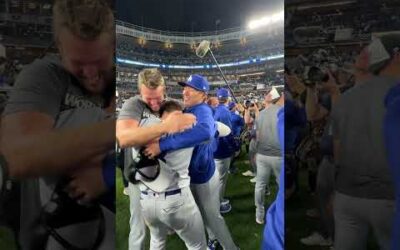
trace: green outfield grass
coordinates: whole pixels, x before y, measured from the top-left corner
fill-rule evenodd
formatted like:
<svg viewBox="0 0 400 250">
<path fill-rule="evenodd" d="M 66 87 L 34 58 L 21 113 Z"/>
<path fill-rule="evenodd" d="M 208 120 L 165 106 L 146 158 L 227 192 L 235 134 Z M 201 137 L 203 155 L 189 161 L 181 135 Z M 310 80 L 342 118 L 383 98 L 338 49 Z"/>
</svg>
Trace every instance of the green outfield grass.
<svg viewBox="0 0 400 250">
<path fill-rule="evenodd" d="M 4 227 L 0 227 L 0 249 L 15 250 L 17 249 L 15 245 L 14 237 L 13 237 L 12 233 L 9 229 Z"/>
<path fill-rule="evenodd" d="M 230 199 L 232 206 L 232 211 L 224 216 L 229 229 L 236 244 L 243 250 L 256 250 L 260 249 L 264 225 L 258 225 L 255 221 L 254 190 L 255 184 L 249 182 L 250 178 L 242 176 L 242 172 L 246 171 L 250 168 L 245 162 L 245 153 L 242 154 L 236 164 L 239 169 L 238 173 L 234 175 L 229 175 L 226 198 Z M 116 234 L 116 245 L 118 250 L 124 250 L 128 249 L 129 221 L 130 214 L 129 211 L 129 201 L 128 196 L 123 195 L 123 186 L 120 171 L 117 172 L 117 196 Z M 175 250 L 186 249 L 182 241 L 176 235 L 168 236 L 167 249 Z M 276 187 L 274 177 L 271 177 L 271 195 L 266 197 L 266 207 L 275 199 L 276 191 Z M 147 244 L 146 249 L 148 249 L 149 237 L 146 240 Z"/>
</svg>

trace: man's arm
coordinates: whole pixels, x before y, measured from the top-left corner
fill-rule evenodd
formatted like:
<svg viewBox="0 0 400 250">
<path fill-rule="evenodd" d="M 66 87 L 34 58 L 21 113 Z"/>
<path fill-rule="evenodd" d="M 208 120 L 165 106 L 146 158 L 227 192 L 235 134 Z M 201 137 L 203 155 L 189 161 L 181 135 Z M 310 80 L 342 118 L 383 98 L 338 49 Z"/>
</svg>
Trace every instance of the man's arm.
<svg viewBox="0 0 400 250">
<path fill-rule="evenodd" d="M 329 111 L 320 104 L 318 102 L 318 97 L 316 92 L 315 87 L 307 87 L 306 107 L 307 119 L 310 121 L 314 121 L 319 120 L 328 115 Z M 340 91 L 338 86 L 337 81 L 330 71 L 328 71 L 329 79 L 327 82 L 322 83 L 322 87 L 330 94 L 331 104 L 333 106 L 335 105 L 340 96 Z"/>
<path fill-rule="evenodd" d="M 81 165 L 85 165 L 93 161 L 99 161 L 115 144 L 115 120 L 109 120 L 91 125 L 82 126 L 78 128 L 62 129 L 53 129 L 54 123 L 54 119 L 45 113 L 31 112 L 20 112 L 4 116 L 2 121 L 1 132 L 1 150 L 5 157 L 8 163 L 9 172 L 12 177 L 32 177 L 53 174 L 59 174 Z"/>
<path fill-rule="evenodd" d="M 213 131 L 207 123 L 197 123 L 195 127 L 184 132 L 171 135 L 160 139 L 159 144 L 161 152 L 166 152 L 170 151 L 189 147 L 193 147 L 201 143 L 206 142 L 212 139 L 214 135 Z"/>
<path fill-rule="evenodd" d="M 116 137 L 120 147 L 123 148 L 141 146 L 156 138 L 161 136 L 166 133 L 166 131 L 161 124 L 156 124 L 152 126 L 146 127 L 139 127 L 139 122 L 133 119 L 127 119 L 123 120 L 118 120 L 116 127 Z"/>
<path fill-rule="evenodd" d="M 196 120 L 195 116 L 188 114 L 182 114 L 178 112 L 174 112 L 176 113 L 171 113 L 165 121 L 161 123 L 146 127 L 139 127 L 139 122 L 134 119 L 125 119 L 117 121 L 116 132 L 116 136 L 120 146 L 122 148 L 142 146 L 163 135 L 169 133 L 176 133 L 188 128 L 192 127 Z"/>
<path fill-rule="evenodd" d="M 253 123 L 253 119 L 251 118 L 249 108 L 246 108 L 245 111 L 244 116 L 244 120 L 247 125 L 251 123 L 252 121 Z"/>
<path fill-rule="evenodd" d="M 321 119 L 327 115 L 328 111 L 318 103 L 318 99 L 315 87 L 311 88 L 312 87 L 307 87 L 306 104 L 306 108 L 307 120 L 310 121 L 316 121 Z"/>
<path fill-rule="evenodd" d="M 251 110 L 249 111 L 254 110 L 255 114 L 255 118 L 257 119 L 259 115 L 260 111 L 259 112 L 258 104 L 254 104 L 254 107 L 250 107 L 249 110 Z"/>
<path fill-rule="evenodd" d="M 196 114 L 197 121 L 196 125 L 191 129 L 188 130 L 181 133 L 174 134 L 160 139 L 159 146 L 161 152 L 166 152 L 183 148 L 193 147 L 199 144 L 210 140 L 214 138 L 216 130 L 215 126 L 215 122 L 211 112 L 209 114 L 206 109 L 201 109 L 196 111 L 195 116 Z"/>
<path fill-rule="evenodd" d="M 209 124 L 202 122 L 204 123 L 197 123 L 194 128 L 188 130 L 182 133 L 175 134 L 162 138 L 158 141 L 152 142 L 146 145 L 145 153 L 148 157 L 152 158 L 157 156 L 162 152 L 168 152 L 185 148 L 192 147 L 210 140 L 214 137 L 215 131 L 211 128 Z"/>
</svg>

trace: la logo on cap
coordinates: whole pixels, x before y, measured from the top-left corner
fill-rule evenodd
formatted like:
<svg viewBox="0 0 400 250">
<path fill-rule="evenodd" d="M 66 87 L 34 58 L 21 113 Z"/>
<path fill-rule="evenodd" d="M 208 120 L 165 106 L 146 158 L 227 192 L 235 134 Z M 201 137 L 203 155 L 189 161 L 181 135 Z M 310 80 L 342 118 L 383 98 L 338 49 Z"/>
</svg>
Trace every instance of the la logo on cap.
<svg viewBox="0 0 400 250">
<path fill-rule="evenodd" d="M 188 82 L 191 82 L 192 80 L 192 75 L 190 75 L 189 79 L 188 77 Z"/>
</svg>

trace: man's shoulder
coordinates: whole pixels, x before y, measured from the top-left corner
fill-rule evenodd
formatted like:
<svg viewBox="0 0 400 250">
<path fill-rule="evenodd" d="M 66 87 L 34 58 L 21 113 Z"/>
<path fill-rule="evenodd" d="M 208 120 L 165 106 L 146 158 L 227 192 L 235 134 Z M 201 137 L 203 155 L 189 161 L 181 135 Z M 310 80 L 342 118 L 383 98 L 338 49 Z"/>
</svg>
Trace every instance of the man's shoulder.
<svg viewBox="0 0 400 250">
<path fill-rule="evenodd" d="M 138 109 L 142 110 L 146 109 L 146 105 L 142 100 L 140 96 L 136 95 L 137 96 L 130 97 L 130 98 L 125 100 L 123 104 L 122 109 L 123 110 L 128 111 L 126 110 Z"/>
<path fill-rule="evenodd" d="M 45 84 L 56 83 L 63 83 L 59 81 L 64 79 L 69 81 L 70 74 L 64 69 L 59 60 L 55 57 L 44 57 L 46 58 L 37 59 L 23 69 L 17 79 L 16 84 L 17 85 L 38 84 L 39 81 L 41 85 Z"/>
<path fill-rule="evenodd" d="M 202 104 L 197 105 L 191 109 L 195 112 L 207 112 L 212 113 L 212 110 L 210 106 L 204 103 L 200 103 Z"/>
<path fill-rule="evenodd" d="M 129 119 L 141 120 L 142 118 L 147 117 L 148 117 L 151 112 L 149 111 L 151 110 L 147 110 L 146 106 L 139 96 L 134 96 L 124 101 L 124 102 L 118 116 L 118 120 Z"/>
<path fill-rule="evenodd" d="M 52 56 L 47 56 L 49 57 L 39 58 L 41 59 L 36 59 L 30 64 L 23 69 L 22 72 L 26 72 L 35 73 L 35 75 L 40 75 L 41 72 L 51 72 L 55 74 L 59 73 L 66 74 L 67 72 L 62 65 L 60 60 L 58 57 Z"/>
<path fill-rule="evenodd" d="M 140 98 L 140 96 L 136 95 L 134 96 L 129 98 L 124 101 L 124 104 L 129 103 L 129 104 L 133 104 L 144 105 Z"/>
<path fill-rule="evenodd" d="M 229 107 L 227 107 L 224 105 L 219 105 L 218 107 L 217 105 L 216 112 L 217 112 L 221 114 L 228 115 L 229 115 L 230 117 L 231 113 L 228 108 Z"/>
<path fill-rule="evenodd" d="M 231 114 L 232 119 L 239 120 L 243 119 L 241 116 L 235 113 L 231 113 L 233 112 L 229 113 Z"/>
<path fill-rule="evenodd" d="M 282 107 L 276 104 L 275 104 L 270 107 L 272 107 L 274 111 L 278 112 Z"/>
<path fill-rule="evenodd" d="M 364 82 L 354 86 L 341 94 L 336 104 L 337 105 L 349 105 L 355 101 L 359 101 L 360 98 L 376 97 L 380 96 L 393 87 L 397 85 L 399 81 L 394 78 L 390 77 L 380 76 L 374 76 Z"/>
<path fill-rule="evenodd" d="M 260 115 L 270 115 L 278 113 L 279 109 L 280 111 L 281 106 L 273 104 L 272 106 L 271 104 L 271 106 L 260 111 Z"/>
</svg>

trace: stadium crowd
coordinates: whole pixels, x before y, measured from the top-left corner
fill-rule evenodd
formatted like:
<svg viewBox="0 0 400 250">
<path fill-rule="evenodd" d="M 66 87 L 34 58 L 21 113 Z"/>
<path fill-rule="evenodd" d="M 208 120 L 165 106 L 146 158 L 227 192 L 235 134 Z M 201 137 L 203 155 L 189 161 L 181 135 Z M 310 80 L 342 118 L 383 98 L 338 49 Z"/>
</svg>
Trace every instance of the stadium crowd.
<svg viewBox="0 0 400 250">
<path fill-rule="evenodd" d="M 286 198 L 289 200 L 297 195 L 302 187 L 301 172 L 307 172 L 308 195 L 314 202 L 306 212 L 305 216 L 316 219 L 318 223 L 318 230 L 300 239 L 301 243 L 308 246 L 330 246 L 335 249 L 367 249 L 369 232 L 373 232 L 376 244 L 382 249 L 399 249 L 399 231 L 395 214 L 395 197 L 397 177 L 391 175 L 396 172 L 389 163 L 393 156 L 387 154 L 390 150 L 389 138 L 395 135 L 395 131 L 382 133 L 384 126 L 388 127 L 388 99 L 395 93 L 399 78 L 398 49 L 400 38 L 398 34 L 386 34 L 377 39 L 372 40 L 368 46 L 354 45 L 346 48 L 327 46 L 323 49 L 303 50 L 301 54 L 294 54 L 286 60 L 285 82 L 288 90 L 285 107 L 286 135 L 285 169 L 286 173 Z M 383 49 L 389 55 L 383 58 L 379 56 Z M 288 205 L 285 211 L 291 211 L 293 205 Z M 287 222 L 289 228 L 294 225 Z"/>
<path fill-rule="evenodd" d="M 117 56 L 133 60 L 164 64 L 181 65 L 204 64 L 214 64 L 211 58 L 207 57 L 203 58 L 198 58 L 188 44 L 182 45 L 176 44 L 174 48 L 168 49 L 165 48 L 163 43 L 149 41 L 146 45 L 140 46 L 137 41 L 131 37 L 128 37 L 124 35 L 118 34 L 117 43 L 118 48 L 117 52 Z M 245 45 L 240 45 L 238 41 L 223 44 L 219 47 L 213 47 L 218 52 L 217 59 L 219 63 L 229 63 L 252 59 L 258 59 L 267 56 L 282 54 L 282 50 L 278 39 L 273 40 L 268 47 L 265 46 L 266 40 L 258 39 L 254 41 L 250 41 Z M 240 52 L 231 48 L 237 48 L 240 47 Z"/>
<path fill-rule="evenodd" d="M 249 169 L 241 174 L 251 177 L 250 182 L 255 183 L 254 196 L 256 209 L 255 214 L 256 223 L 265 224 L 265 209 L 264 204 L 265 194 L 270 195 L 269 186 L 270 175 L 273 173 L 278 184 L 282 160 L 276 127 L 278 109 L 283 106 L 283 89 L 266 88 L 255 93 L 248 93 L 248 96 L 237 96 L 239 103 L 234 102 L 228 89 L 221 87 L 211 93 L 211 87 L 205 77 L 197 74 L 191 75 L 186 81 L 182 82 L 176 87 L 166 86 L 161 72 L 155 69 L 144 69 L 138 74 L 137 91 L 132 91 L 128 84 L 121 84 L 126 89 L 130 89 L 130 94 L 121 94 L 119 85 L 119 103 L 124 103 L 119 112 L 117 126 L 117 137 L 122 148 L 128 148 L 121 151 L 120 165 L 123 167 L 125 188 L 124 193 L 130 196 L 131 204 L 131 230 L 129 238 L 130 247 L 144 245 L 144 224 L 140 223 L 143 219 L 150 228 L 151 246 L 157 246 L 164 245 L 167 237 L 167 232 L 164 227 L 168 225 L 169 229 L 176 232 L 189 249 L 202 249 L 206 244 L 209 249 L 215 249 L 219 243 L 224 249 L 237 249 L 221 215 L 230 212 L 233 206 L 225 196 L 226 184 L 229 180 L 229 174 L 237 173 L 238 169 L 234 163 L 241 150 L 245 150 L 249 160 Z M 162 91 L 159 102 L 162 103 L 163 93 L 167 96 L 166 102 L 170 105 L 169 101 L 170 91 L 176 91 L 178 87 L 181 92 L 178 102 L 179 110 L 194 114 L 198 121 L 197 125 L 183 133 L 160 138 L 159 145 L 162 155 L 171 154 L 180 148 L 194 147 L 192 161 L 177 171 L 176 177 L 180 186 L 173 185 L 161 191 L 142 179 L 139 185 L 133 185 L 132 167 L 141 169 L 140 164 L 129 163 L 131 146 L 140 153 L 142 147 L 149 154 L 141 153 L 141 159 L 148 157 L 156 157 L 160 152 L 156 151 L 153 155 L 154 142 L 148 141 L 154 137 L 146 136 L 146 142 L 136 143 L 128 140 L 123 131 L 131 119 L 143 125 L 151 117 L 160 115 L 162 121 L 164 109 L 163 104 L 157 106 L 157 102 L 149 100 L 146 96 L 153 92 L 153 99 L 157 90 Z M 206 226 L 208 238 L 207 243 L 203 237 L 197 240 L 189 237 L 183 231 L 178 230 L 173 221 L 156 223 L 154 216 L 145 212 L 139 213 L 140 208 L 136 201 L 140 198 L 140 204 L 148 209 L 147 198 L 149 193 L 155 193 L 166 198 L 173 192 L 184 192 L 189 184 L 196 203 Z M 218 130 L 217 134 L 211 133 L 207 143 L 201 142 L 206 139 L 201 137 L 206 122 L 204 116 L 210 116 L 206 119 L 211 125 L 220 122 L 229 128 L 230 132 L 228 136 L 219 134 L 224 133 Z M 206 183 L 210 189 L 212 199 L 204 203 L 204 191 L 200 192 Z M 167 140 L 175 140 L 176 145 L 169 149 L 161 149 Z M 181 223 L 199 223 L 187 218 Z M 189 173 L 190 182 L 185 185 L 183 180 L 188 178 Z M 131 108 L 138 106 L 143 107 L 144 111 Z M 203 235 L 201 228 L 196 231 L 198 235 Z M 201 157 L 202 171 L 198 162 Z M 201 109 L 203 113 L 198 113 L 195 109 Z M 268 135 L 264 132 L 270 128 Z M 258 164 L 261 170 L 257 172 Z M 277 135 L 270 137 L 271 133 Z M 161 114 L 157 113 L 158 108 Z"/>
</svg>

